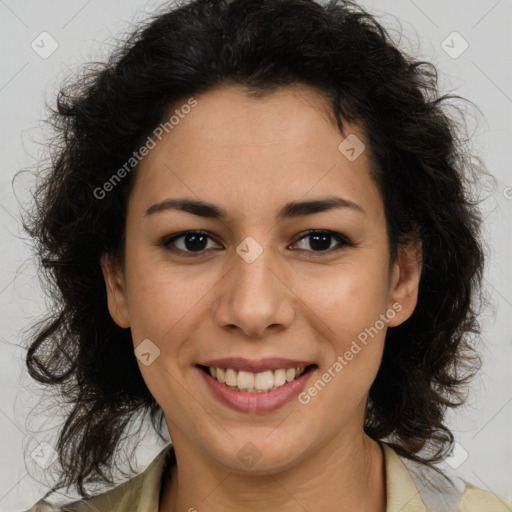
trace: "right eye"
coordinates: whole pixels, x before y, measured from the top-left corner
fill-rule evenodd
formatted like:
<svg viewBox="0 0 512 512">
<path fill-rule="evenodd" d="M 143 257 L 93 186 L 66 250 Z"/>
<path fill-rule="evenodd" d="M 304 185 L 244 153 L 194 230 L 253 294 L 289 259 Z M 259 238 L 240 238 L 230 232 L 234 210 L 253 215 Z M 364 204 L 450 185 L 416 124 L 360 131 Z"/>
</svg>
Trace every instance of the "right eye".
<svg viewBox="0 0 512 512">
<path fill-rule="evenodd" d="M 208 239 L 213 240 L 208 233 L 201 231 L 187 231 L 164 238 L 161 244 L 166 250 L 189 257 L 194 257 L 204 255 L 207 249 Z M 177 246 L 181 244 L 181 248 Z"/>
</svg>

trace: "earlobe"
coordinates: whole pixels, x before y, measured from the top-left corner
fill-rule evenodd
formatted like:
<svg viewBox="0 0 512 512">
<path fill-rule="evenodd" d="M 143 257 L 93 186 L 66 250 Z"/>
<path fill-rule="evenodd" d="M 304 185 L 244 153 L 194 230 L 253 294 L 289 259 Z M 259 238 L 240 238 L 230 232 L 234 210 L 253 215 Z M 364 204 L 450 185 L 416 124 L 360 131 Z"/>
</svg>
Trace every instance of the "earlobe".
<svg viewBox="0 0 512 512">
<path fill-rule="evenodd" d="M 119 264 L 115 263 L 109 255 L 103 255 L 100 260 L 102 272 L 104 277 L 106 288 L 109 312 L 115 323 L 121 327 L 126 328 L 130 327 L 129 317 L 125 290 L 125 286 L 123 274 Z"/>
<path fill-rule="evenodd" d="M 420 240 L 415 240 L 399 245 L 397 260 L 394 264 L 391 279 L 391 292 L 389 307 L 400 312 L 388 321 L 388 326 L 393 327 L 399 325 L 408 319 L 412 314 L 417 304 L 419 286 L 422 268 L 422 245 Z"/>
</svg>

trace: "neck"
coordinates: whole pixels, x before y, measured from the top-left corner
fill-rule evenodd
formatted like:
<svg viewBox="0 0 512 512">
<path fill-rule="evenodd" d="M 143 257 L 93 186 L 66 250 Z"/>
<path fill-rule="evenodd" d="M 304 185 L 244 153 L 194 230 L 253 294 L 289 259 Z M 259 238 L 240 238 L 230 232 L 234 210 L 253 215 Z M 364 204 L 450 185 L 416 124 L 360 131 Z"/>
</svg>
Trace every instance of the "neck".
<svg viewBox="0 0 512 512">
<path fill-rule="evenodd" d="M 384 458 L 381 446 L 363 433 L 355 438 L 347 439 L 334 439 L 305 462 L 281 473 L 262 475 L 241 474 L 207 460 L 196 460 L 188 449 L 176 449 L 177 466 L 171 467 L 170 476 L 164 484 L 159 512 L 194 511 L 206 512 L 261 511 L 263 503 L 266 512 L 285 512 L 301 510 L 321 510 L 325 512 L 337 512 L 345 510 L 364 510 L 370 512 L 386 512 L 386 483 Z"/>
</svg>

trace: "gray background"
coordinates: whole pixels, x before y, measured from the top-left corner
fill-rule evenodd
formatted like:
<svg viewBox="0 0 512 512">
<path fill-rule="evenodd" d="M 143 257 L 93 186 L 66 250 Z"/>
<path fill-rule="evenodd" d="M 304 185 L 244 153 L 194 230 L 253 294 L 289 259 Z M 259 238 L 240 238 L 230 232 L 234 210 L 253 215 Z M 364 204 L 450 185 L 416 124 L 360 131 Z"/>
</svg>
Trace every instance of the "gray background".
<svg viewBox="0 0 512 512">
<path fill-rule="evenodd" d="M 28 508 L 43 495 L 51 478 L 51 466 L 45 471 L 31 457 L 32 450 L 42 446 L 47 460 L 52 451 L 40 443 L 53 444 L 60 420 L 58 403 L 50 409 L 41 401 L 45 391 L 35 387 L 23 368 L 24 351 L 19 345 L 27 336 L 25 329 L 42 315 L 45 305 L 30 251 L 20 238 L 19 204 L 28 198 L 29 175 L 24 175 L 12 186 L 12 178 L 17 170 L 33 167 L 43 150 L 44 134 L 40 120 L 44 117 L 45 102 L 52 104 L 60 81 L 82 62 L 102 59 L 112 48 L 113 38 L 129 31 L 133 23 L 156 10 L 164 2 L 77 0 L 0 0 L 0 33 L 3 63 L 0 67 L 1 149 L 0 192 L 0 326 L 0 511 L 14 511 Z M 485 211 L 489 261 L 485 284 L 494 304 L 482 318 L 484 326 L 484 366 L 473 386 L 469 405 L 449 417 L 459 446 L 452 458 L 443 465 L 478 486 L 512 498 L 512 435 L 512 392 L 510 367 L 512 360 L 512 268 L 510 261 L 512 250 L 512 175 L 510 171 L 512 134 L 512 79 L 511 48 L 512 1 L 508 0 L 384 0 L 378 1 L 364 0 L 363 4 L 378 16 L 397 38 L 401 26 L 406 39 L 400 44 L 408 51 L 439 66 L 441 90 L 453 92 L 469 99 L 479 108 L 470 112 L 468 122 L 474 148 L 497 179 L 497 185 L 483 187 L 481 194 Z M 136 466 L 141 471 L 162 447 L 149 434 L 137 452 Z M 58 48 L 48 56 L 52 44 Z"/>
</svg>

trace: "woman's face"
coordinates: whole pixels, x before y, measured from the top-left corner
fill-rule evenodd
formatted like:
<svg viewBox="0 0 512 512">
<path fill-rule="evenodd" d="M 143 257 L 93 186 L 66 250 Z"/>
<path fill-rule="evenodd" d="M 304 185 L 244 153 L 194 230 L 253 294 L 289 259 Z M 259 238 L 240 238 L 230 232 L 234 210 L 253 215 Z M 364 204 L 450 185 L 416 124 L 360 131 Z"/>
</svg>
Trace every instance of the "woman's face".
<svg viewBox="0 0 512 512">
<path fill-rule="evenodd" d="M 366 145 L 364 134 L 348 123 L 342 136 L 326 115 L 327 105 L 321 94 L 307 87 L 295 85 L 261 98 L 249 98 L 241 88 L 223 87 L 196 97 L 195 107 L 179 109 L 179 118 L 142 160 L 128 205 L 124 272 L 103 259 L 111 315 L 120 326 L 130 327 L 140 369 L 147 386 L 164 411 L 170 434 L 178 452 L 182 445 L 191 453 L 240 471 L 267 472 L 283 470 L 324 451 L 332 453 L 362 436 L 367 394 L 379 368 L 387 328 L 401 324 L 415 308 L 420 268 L 417 246 L 404 247 L 398 260 L 391 266 L 383 201 L 369 171 L 369 152 L 353 142 L 353 135 Z M 171 200 L 209 204 L 187 210 Z M 336 199 L 329 207 L 306 203 Z"/>
</svg>

